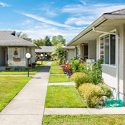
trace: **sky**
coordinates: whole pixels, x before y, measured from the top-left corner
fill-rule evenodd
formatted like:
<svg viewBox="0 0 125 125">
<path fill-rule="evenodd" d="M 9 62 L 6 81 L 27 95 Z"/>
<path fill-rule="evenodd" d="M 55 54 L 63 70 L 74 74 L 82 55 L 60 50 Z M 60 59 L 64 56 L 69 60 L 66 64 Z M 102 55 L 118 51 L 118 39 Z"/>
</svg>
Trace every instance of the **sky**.
<svg viewBox="0 0 125 125">
<path fill-rule="evenodd" d="M 11 30 L 24 33 L 27 33 L 29 38 L 35 39 L 46 38 L 44 37 L 48 35 L 51 39 L 54 36 L 61 35 L 66 39 L 66 43 L 70 42 L 75 36 L 83 30 L 105 12 L 109 12 L 125 8 L 125 1 L 123 0 L 107 0 L 103 1 L 97 0 L 49 0 L 0 0 L 0 29 L 1 31 L 6 30 Z"/>
</svg>

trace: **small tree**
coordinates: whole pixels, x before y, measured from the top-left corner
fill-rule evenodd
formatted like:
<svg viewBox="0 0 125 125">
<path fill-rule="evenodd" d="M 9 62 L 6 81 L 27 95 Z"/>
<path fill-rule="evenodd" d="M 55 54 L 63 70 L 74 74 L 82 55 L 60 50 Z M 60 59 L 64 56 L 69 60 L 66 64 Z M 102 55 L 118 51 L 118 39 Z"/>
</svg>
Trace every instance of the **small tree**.
<svg viewBox="0 0 125 125">
<path fill-rule="evenodd" d="M 60 62 L 62 65 L 62 61 L 65 60 L 65 52 L 64 52 L 62 44 L 59 43 L 57 46 L 56 45 L 52 53 L 52 56 L 57 57 L 57 58 Z"/>
</svg>

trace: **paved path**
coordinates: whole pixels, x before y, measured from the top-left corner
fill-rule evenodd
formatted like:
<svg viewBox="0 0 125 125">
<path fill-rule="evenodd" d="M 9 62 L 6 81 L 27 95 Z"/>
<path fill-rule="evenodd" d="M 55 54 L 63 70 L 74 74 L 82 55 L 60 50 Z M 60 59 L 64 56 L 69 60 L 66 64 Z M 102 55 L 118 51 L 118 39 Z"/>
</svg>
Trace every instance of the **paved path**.
<svg viewBox="0 0 125 125">
<path fill-rule="evenodd" d="M 1 76 L 29 76 L 27 75 L 15 75 L 17 74 L 13 75 L 7 75 L 9 74 L 5 75 L 0 75 Z M 30 75 L 30 74 L 28 75 L 33 77 L 35 75 Z"/>
<path fill-rule="evenodd" d="M 49 83 L 48 86 L 53 85 L 71 85 L 75 86 L 75 83 L 73 82 L 64 82 L 60 83 Z"/>
<path fill-rule="evenodd" d="M 121 107 L 117 108 L 99 108 L 101 109 L 95 108 L 45 108 L 45 110 L 44 114 L 47 115 L 53 114 L 60 115 L 71 115 L 84 114 L 88 115 L 99 114 L 119 114 L 117 115 L 125 114 L 125 107 Z"/>
<path fill-rule="evenodd" d="M 0 114 L 0 125 L 41 125 L 42 123 L 43 114 L 44 110 L 44 106 L 46 94 L 47 87 L 49 75 L 50 65 L 51 67 L 51 62 L 49 62 L 43 66 L 33 77 L 25 86 L 11 102 L 4 108 Z"/>
</svg>

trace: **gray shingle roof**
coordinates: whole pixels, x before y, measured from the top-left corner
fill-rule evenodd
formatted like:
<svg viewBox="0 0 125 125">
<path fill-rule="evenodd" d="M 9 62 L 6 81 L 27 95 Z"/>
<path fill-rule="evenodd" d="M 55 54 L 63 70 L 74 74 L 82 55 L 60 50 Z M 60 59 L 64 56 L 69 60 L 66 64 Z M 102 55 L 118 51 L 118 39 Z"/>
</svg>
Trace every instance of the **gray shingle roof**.
<svg viewBox="0 0 125 125">
<path fill-rule="evenodd" d="M 48 53 L 52 52 L 53 48 L 54 50 L 54 46 L 40 46 L 41 49 L 35 49 L 35 52 L 41 53 L 46 52 L 44 53 Z"/>
<path fill-rule="evenodd" d="M 105 14 L 119 15 L 125 15 L 125 7 L 124 9 L 120 9 L 115 11 L 104 13 Z"/>
<path fill-rule="evenodd" d="M 19 38 L 15 36 L 14 37 L 15 31 L 0 31 L 0 46 L 34 46 L 35 48 L 36 45 L 28 41 L 21 38 Z"/>
</svg>

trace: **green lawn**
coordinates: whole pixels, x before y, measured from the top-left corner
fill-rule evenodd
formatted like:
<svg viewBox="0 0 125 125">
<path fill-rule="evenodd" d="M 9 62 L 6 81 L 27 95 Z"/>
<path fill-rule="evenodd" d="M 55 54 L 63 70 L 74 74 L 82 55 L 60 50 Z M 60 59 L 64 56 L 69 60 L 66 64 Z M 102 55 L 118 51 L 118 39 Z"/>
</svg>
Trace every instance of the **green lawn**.
<svg viewBox="0 0 125 125">
<path fill-rule="evenodd" d="M 65 75 L 50 75 L 49 78 L 49 83 L 53 83 L 62 82 L 70 82 L 69 78 Z"/>
<path fill-rule="evenodd" d="M 43 118 L 43 125 L 125 125 L 125 115 L 44 115 Z"/>
<path fill-rule="evenodd" d="M 27 71 L 9 71 L 5 70 L 5 71 L 0 72 L 0 75 L 27 75 Z M 37 63 L 39 63 L 39 66 L 36 68 L 30 71 L 29 72 L 30 75 L 33 75 L 37 73 L 39 69 L 41 69 L 42 66 L 48 62 L 49 61 L 43 61 L 43 64 L 40 64 L 41 61 Z"/>
<path fill-rule="evenodd" d="M 12 100 L 15 96 L 24 86 L 32 77 L 20 76 L 0 76 L 0 113 L 4 107 Z"/>
<path fill-rule="evenodd" d="M 82 108 L 86 107 L 85 103 L 82 100 L 80 96 L 77 92 L 74 86 L 70 86 L 56 85 L 57 86 L 51 85 L 53 86 L 48 86 L 47 88 L 47 92 L 45 104 L 45 107 L 51 107 L 56 108 L 56 107 L 60 108 L 58 107 L 62 108 L 60 107 L 65 108 L 69 108 L 84 107 Z"/>
<path fill-rule="evenodd" d="M 54 61 L 53 61 L 51 65 L 50 74 L 64 74 L 63 70 L 62 72 L 62 67 L 58 65 L 58 63 Z"/>
</svg>

